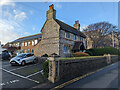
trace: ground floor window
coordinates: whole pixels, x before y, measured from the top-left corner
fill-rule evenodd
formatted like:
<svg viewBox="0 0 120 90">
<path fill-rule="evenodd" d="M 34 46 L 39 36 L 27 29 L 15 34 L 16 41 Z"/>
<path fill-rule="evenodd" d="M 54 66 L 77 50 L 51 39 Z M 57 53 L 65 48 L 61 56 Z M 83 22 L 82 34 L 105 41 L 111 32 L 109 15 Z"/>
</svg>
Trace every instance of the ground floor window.
<svg viewBox="0 0 120 90">
<path fill-rule="evenodd" d="M 25 53 L 27 53 L 27 50 L 25 48 Z"/>
<path fill-rule="evenodd" d="M 28 49 L 28 53 L 30 53 L 30 49 Z"/>
<path fill-rule="evenodd" d="M 71 45 L 64 45 L 64 53 L 70 53 L 71 51 Z"/>
<path fill-rule="evenodd" d="M 34 50 L 32 48 L 31 52 L 34 53 Z"/>
<path fill-rule="evenodd" d="M 24 50 L 22 50 L 22 53 L 24 53 Z"/>
</svg>

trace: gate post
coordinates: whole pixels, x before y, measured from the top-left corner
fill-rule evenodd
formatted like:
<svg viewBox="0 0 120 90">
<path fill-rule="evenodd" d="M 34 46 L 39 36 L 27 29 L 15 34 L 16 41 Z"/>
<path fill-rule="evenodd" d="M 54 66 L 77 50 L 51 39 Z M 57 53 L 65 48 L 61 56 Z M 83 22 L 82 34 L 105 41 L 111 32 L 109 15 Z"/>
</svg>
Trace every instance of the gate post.
<svg viewBox="0 0 120 90">
<path fill-rule="evenodd" d="M 56 54 L 54 53 L 50 55 L 49 58 L 49 75 L 48 80 L 53 83 L 55 83 L 57 75 L 57 72 L 56 74 L 58 66 L 57 64 L 56 66 L 57 61 L 55 60 L 57 60 L 59 56 Z"/>
</svg>

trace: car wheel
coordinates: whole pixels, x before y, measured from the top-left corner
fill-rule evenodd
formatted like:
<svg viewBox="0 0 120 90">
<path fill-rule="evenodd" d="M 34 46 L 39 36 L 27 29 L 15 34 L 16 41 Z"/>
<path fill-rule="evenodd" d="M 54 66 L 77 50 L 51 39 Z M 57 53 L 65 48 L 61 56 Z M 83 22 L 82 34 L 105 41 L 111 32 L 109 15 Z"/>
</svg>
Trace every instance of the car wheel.
<svg viewBox="0 0 120 90">
<path fill-rule="evenodd" d="M 25 61 L 22 61 L 21 65 L 24 66 L 25 65 Z"/>
<path fill-rule="evenodd" d="M 34 58 L 33 63 L 37 63 L 37 60 L 35 59 Z"/>
</svg>

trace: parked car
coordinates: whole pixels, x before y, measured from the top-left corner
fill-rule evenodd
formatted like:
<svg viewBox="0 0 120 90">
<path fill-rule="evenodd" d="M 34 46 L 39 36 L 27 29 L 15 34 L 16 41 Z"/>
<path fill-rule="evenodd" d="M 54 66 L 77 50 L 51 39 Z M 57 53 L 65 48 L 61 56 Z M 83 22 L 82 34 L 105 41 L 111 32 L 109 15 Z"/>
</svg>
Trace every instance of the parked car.
<svg viewBox="0 0 120 90">
<path fill-rule="evenodd" d="M 22 65 L 23 66 L 28 63 L 32 63 L 30 62 L 36 63 L 37 61 L 36 56 L 35 58 L 34 54 L 28 53 L 23 53 L 21 54 L 20 54 L 10 60 L 10 64 L 12 65 L 16 65 L 16 64 L 18 65 Z"/>
<path fill-rule="evenodd" d="M 3 60 L 10 60 L 10 58 L 11 58 L 9 53 L 7 52 L 2 52 L 0 56 L 2 59 Z"/>
</svg>

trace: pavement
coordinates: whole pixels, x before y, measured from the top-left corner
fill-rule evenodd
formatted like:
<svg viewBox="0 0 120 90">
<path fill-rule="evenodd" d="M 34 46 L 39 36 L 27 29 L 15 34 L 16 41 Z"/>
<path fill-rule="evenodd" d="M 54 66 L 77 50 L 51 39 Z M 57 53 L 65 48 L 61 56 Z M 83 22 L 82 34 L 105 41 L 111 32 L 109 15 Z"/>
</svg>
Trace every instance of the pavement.
<svg viewBox="0 0 120 90">
<path fill-rule="evenodd" d="M 11 66 L 9 62 L 9 61 L 0 61 L 1 62 L 2 62 L 2 67 L 0 67 L 0 71 L 2 72 L 2 82 L 0 82 L 0 87 L 1 85 L 3 89 L 6 88 L 26 88 L 26 89 L 34 87 L 44 83 L 48 82 L 47 79 L 44 78 L 43 74 L 42 70 L 43 72 L 42 64 L 40 63 L 33 64 L 33 63 L 28 64 L 24 66 L 17 66 L 19 65 L 15 66 Z"/>
</svg>

